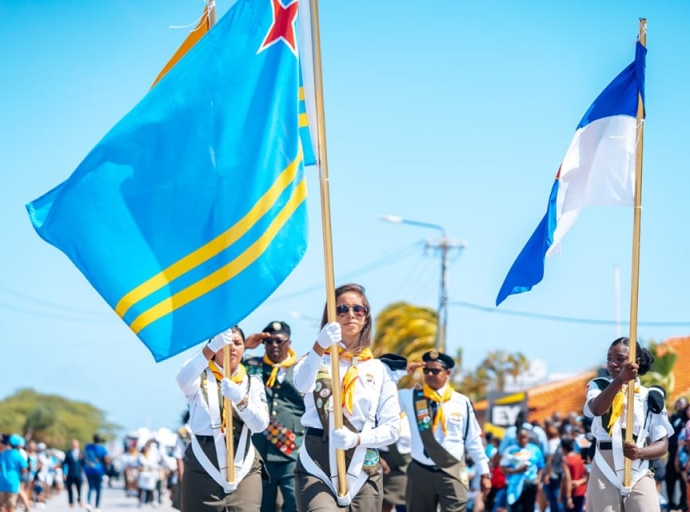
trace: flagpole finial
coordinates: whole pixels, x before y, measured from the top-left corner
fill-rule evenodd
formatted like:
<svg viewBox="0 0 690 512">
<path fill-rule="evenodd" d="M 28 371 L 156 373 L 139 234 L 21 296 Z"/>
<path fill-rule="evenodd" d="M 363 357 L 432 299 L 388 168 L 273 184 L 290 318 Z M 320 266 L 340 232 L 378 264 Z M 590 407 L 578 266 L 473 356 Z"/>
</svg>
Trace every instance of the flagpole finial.
<svg viewBox="0 0 690 512">
<path fill-rule="evenodd" d="M 639 24 L 638 37 L 639 42 L 644 46 L 646 46 L 647 24 L 647 19 L 643 17 L 642 16 L 639 20 Z"/>
</svg>

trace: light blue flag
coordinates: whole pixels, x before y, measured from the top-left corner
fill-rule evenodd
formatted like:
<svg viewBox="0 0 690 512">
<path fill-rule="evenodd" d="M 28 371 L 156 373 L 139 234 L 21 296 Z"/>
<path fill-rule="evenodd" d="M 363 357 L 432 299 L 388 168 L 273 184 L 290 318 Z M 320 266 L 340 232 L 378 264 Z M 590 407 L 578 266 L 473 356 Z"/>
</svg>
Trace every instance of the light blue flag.
<svg viewBox="0 0 690 512">
<path fill-rule="evenodd" d="M 299 94 L 300 77 L 296 32 L 297 1 L 285 7 L 277 0 L 239 0 L 207 35 L 97 144 L 67 181 L 26 206 L 37 234 L 67 255 L 114 310 L 140 338 L 159 362 L 207 339 L 244 319 L 285 280 L 306 251 L 306 189 L 299 126 L 300 105 Z"/>
</svg>

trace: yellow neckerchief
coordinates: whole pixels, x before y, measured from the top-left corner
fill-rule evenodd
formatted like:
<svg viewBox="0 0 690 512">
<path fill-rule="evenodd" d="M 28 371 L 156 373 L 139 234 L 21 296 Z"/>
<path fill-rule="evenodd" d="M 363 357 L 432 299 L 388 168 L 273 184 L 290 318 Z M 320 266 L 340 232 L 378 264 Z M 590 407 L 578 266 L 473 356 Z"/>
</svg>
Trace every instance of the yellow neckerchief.
<svg viewBox="0 0 690 512">
<path fill-rule="evenodd" d="M 344 406 L 350 415 L 353 411 L 355 384 L 359 374 L 357 364 L 355 363 L 349 367 L 343 378 L 342 406 Z M 356 359 L 356 362 L 366 361 L 374 358 L 373 354 L 369 348 L 362 350 L 358 355 L 354 355 L 350 352 L 343 351 L 342 347 L 338 347 L 339 356 L 343 359 L 349 361 Z"/>
<path fill-rule="evenodd" d="M 624 384 L 619 392 L 615 396 L 611 408 L 611 414 L 609 422 L 607 427 L 609 436 L 613 435 L 612 434 L 613 427 L 618 421 L 622 415 L 623 409 L 626 399 L 626 394 L 628 385 Z M 640 389 L 639 384 L 636 383 L 634 390 L 635 393 L 639 393 Z"/>
<path fill-rule="evenodd" d="M 296 354 L 292 349 L 288 349 L 288 357 L 280 363 L 275 363 L 265 354 L 263 358 L 263 362 L 268 365 L 272 365 L 273 367 L 270 375 L 266 382 L 266 386 L 272 388 L 275 383 L 279 369 L 282 368 L 288 368 L 295 364 L 296 360 Z"/>
<path fill-rule="evenodd" d="M 233 382 L 238 385 L 242 383 L 247 373 L 245 367 L 240 364 L 237 371 L 235 373 L 230 379 Z M 219 383 L 224 377 L 223 371 L 213 360 L 209 360 L 209 364 L 208 366 Z M 221 428 L 222 432 L 225 432 L 227 423 L 226 418 L 227 411 L 221 404 L 222 418 L 222 424 Z"/>
<path fill-rule="evenodd" d="M 432 424 L 432 433 L 435 431 L 440 421 L 444 435 L 447 435 L 447 428 L 444 414 L 442 404 L 448 401 L 452 398 L 453 390 L 450 385 L 446 385 L 443 395 L 439 395 L 439 393 L 431 388 L 426 384 L 423 385 L 423 393 L 424 397 L 439 404 L 437 411 Z"/>
<path fill-rule="evenodd" d="M 223 369 L 218 366 L 213 360 L 209 360 L 209 364 L 208 366 L 218 381 L 222 380 L 224 377 Z M 235 373 L 230 379 L 234 383 L 238 384 L 242 383 L 246 374 L 246 370 L 243 365 L 240 364 L 237 371 Z"/>
</svg>

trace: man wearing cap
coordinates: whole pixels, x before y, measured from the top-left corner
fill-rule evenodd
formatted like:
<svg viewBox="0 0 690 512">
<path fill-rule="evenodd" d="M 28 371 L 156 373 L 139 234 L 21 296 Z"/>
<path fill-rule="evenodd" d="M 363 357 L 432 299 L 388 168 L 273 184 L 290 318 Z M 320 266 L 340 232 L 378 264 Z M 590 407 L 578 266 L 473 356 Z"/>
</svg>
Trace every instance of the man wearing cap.
<svg viewBox="0 0 690 512">
<path fill-rule="evenodd" d="M 258 376 L 264 382 L 269 407 L 270 421 L 268 428 L 264 432 L 253 435 L 253 442 L 263 459 L 271 480 L 263 482 L 262 512 L 275 512 L 277 489 L 280 488 L 283 501 L 282 512 L 296 512 L 294 468 L 295 469 L 298 450 L 302 443 L 304 435 L 304 429 L 300 420 L 305 411 L 303 395 L 294 387 L 293 374 L 294 366 L 297 361 L 296 355 L 291 348 L 290 327 L 287 323 L 280 321 L 272 321 L 261 332 L 248 337 L 245 348 L 256 348 L 260 343 L 264 343 L 265 353 L 263 357 L 254 357 L 244 360 L 249 373 Z"/>
<path fill-rule="evenodd" d="M 21 476 L 26 472 L 28 465 L 26 460 L 20 453 L 19 448 L 24 442 L 23 438 L 18 434 L 12 434 L 8 440 L 9 447 L 0 453 L 0 508 L 4 507 L 7 512 L 14 512 L 19 494 L 20 488 Z"/>
<path fill-rule="evenodd" d="M 489 467 L 482 440 L 482 432 L 469 399 L 460 393 L 454 391 L 448 382 L 455 361 L 449 356 L 434 349 L 422 355 L 424 385 L 400 391 L 400 405 L 408 420 L 411 432 L 411 449 L 412 461 L 408 469 L 408 477 L 405 497 L 407 509 L 416 512 L 435 512 L 440 504 L 440 509 L 447 512 L 464 511 L 467 504 L 468 478 L 465 463 L 465 452 L 473 458 L 481 475 L 481 491 L 485 497 L 491 487 Z"/>
</svg>

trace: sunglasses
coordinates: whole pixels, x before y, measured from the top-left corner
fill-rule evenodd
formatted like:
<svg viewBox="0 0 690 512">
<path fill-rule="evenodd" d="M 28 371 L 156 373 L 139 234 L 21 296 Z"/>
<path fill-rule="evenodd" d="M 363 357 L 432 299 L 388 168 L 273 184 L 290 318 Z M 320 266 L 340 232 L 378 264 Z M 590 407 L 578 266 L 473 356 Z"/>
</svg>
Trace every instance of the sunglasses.
<svg viewBox="0 0 690 512">
<path fill-rule="evenodd" d="M 445 370 L 437 368 L 423 368 L 422 370 L 424 374 L 427 374 L 438 375 Z"/>
<path fill-rule="evenodd" d="M 278 346 L 289 341 L 289 339 L 275 338 L 268 338 L 262 341 L 266 345 L 278 345 Z"/>
<path fill-rule="evenodd" d="M 347 305 L 338 305 L 336 308 L 337 315 L 341 315 L 348 314 L 351 309 L 354 315 L 360 317 L 365 316 L 368 312 L 368 308 L 363 305 L 355 305 L 351 306 Z"/>
</svg>

